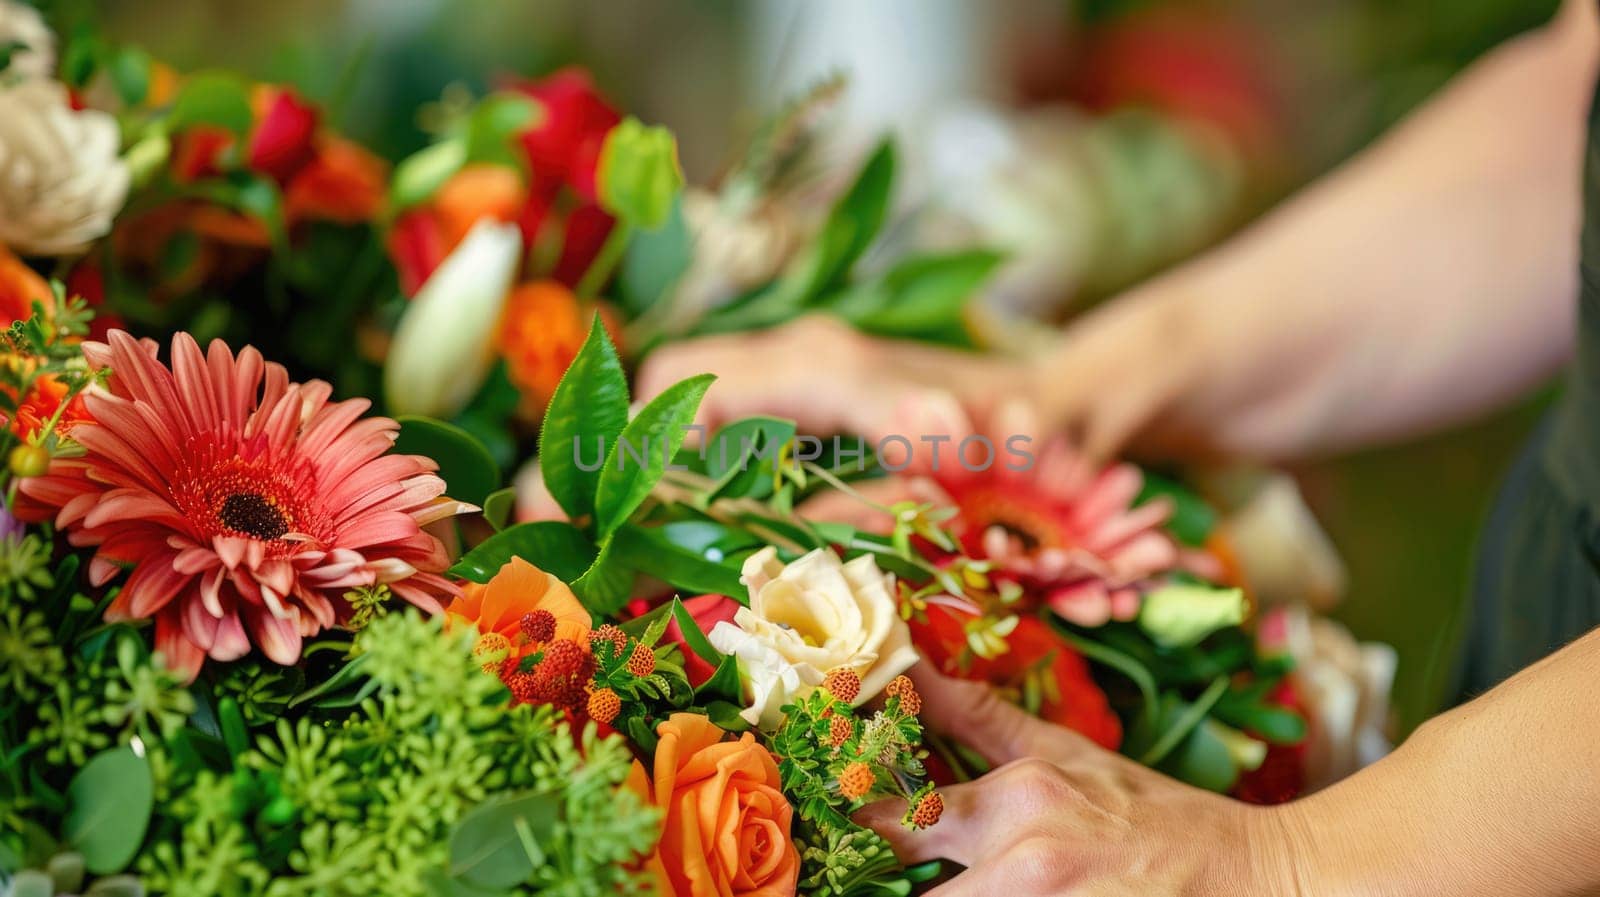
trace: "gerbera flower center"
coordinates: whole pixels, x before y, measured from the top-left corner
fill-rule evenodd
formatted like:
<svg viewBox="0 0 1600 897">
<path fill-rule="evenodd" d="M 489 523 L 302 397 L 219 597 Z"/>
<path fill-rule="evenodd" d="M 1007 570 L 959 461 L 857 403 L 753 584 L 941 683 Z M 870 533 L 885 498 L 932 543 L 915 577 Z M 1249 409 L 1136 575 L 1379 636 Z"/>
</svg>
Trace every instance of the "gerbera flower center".
<svg viewBox="0 0 1600 897">
<path fill-rule="evenodd" d="M 1052 510 L 1020 496 L 1005 495 L 990 491 L 970 495 L 962 504 L 962 519 L 979 534 L 990 527 L 999 527 L 1018 540 L 1026 551 L 1067 546 L 1071 541 L 1067 536 L 1067 527 Z"/>
<path fill-rule="evenodd" d="M 225 497 L 218 516 L 224 525 L 241 533 L 266 541 L 278 540 L 290 531 L 289 521 L 282 511 L 272 502 L 262 495 L 253 493 L 237 493 Z"/>
</svg>

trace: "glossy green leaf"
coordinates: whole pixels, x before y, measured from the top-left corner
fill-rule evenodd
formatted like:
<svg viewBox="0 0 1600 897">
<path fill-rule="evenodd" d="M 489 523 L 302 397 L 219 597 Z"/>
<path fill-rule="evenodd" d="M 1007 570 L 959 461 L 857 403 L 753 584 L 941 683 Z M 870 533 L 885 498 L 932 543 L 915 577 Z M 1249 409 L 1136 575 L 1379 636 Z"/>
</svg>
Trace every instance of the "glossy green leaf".
<svg viewBox="0 0 1600 897">
<path fill-rule="evenodd" d="M 859 329 L 872 333 L 901 338 L 959 344 L 968 342 L 964 310 L 1003 260 L 1000 254 L 984 250 L 971 250 L 947 254 L 916 257 L 901 262 L 886 275 L 880 289 L 865 294 L 881 300 L 874 306 L 851 309 L 841 306 L 837 311 Z"/>
<path fill-rule="evenodd" d="M 737 657 L 733 655 L 724 655 L 720 659 L 712 676 L 695 689 L 695 696 L 700 699 L 719 698 L 734 702 L 741 702 L 743 689 Z"/>
<path fill-rule="evenodd" d="M 738 497 L 764 498 L 772 493 L 775 467 L 784 460 L 785 449 L 795 438 L 796 426 L 793 421 L 774 417 L 756 416 L 735 421 L 719 429 L 706 443 L 707 474 L 714 483 L 710 493 L 715 497 Z"/>
<path fill-rule="evenodd" d="M 648 496 L 665 471 L 666 464 L 682 444 L 693 421 L 700 402 L 715 377 L 710 374 L 703 374 L 682 381 L 668 388 L 643 408 L 624 429 L 610 450 L 599 480 L 595 502 L 596 527 L 602 537 L 616 531 Z"/>
<path fill-rule="evenodd" d="M 624 607 L 631 595 L 636 573 L 625 558 L 615 551 L 613 544 L 609 543 L 602 546 L 599 554 L 587 570 L 571 584 L 574 593 L 590 612 L 597 616 L 608 616 L 616 613 Z"/>
<path fill-rule="evenodd" d="M 516 497 L 516 491 L 514 487 L 508 486 L 491 493 L 485 497 L 482 507 L 483 518 L 497 531 L 505 529 L 510 520 L 515 509 Z"/>
<path fill-rule="evenodd" d="M 1176 481 L 1150 472 L 1145 472 L 1141 491 L 1135 504 L 1142 504 L 1159 497 L 1164 497 L 1173 503 L 1173 513 L 1165 526 L 1180 543 L 1194 547 L 1204 546 L 1217 522 L 1217 513 L 1207 502 L 1194 492 Z"/>
<path fill-rule="evenodd" d="M 232 73 L 204 72 L 186 78 L 175 98 L 166 123 L 169 131 L 175 132 L 199 125 L 221 127 L 242 136 L 253 127 L 254 116 L 250 102 L 249 85 L 240 77 Z"/>
<path fill-rule="evenodd" d="M 881 142 L 864 165 L 850 188 L 835 204 L 799 274 L 798 291 L 806 302 L 828 286 L 843 279 L 876 238 L 887 214 L 896 164 L 896 155 L 892 141 Z"/>
<path fill-rule="evenodd" d="M 574 522 L 582 520 L 593 513 L 605 462 L 597 469 L 594 464 L 612 451 L 628 423 L 629 392 L 621 361 L 597 314 L 585 342 L 559 382 L 546 411 L 540 437 L 540 465 L 546 488 Z"/>
<path fill-rule="evenodd" d="M 448 571 L 450 575 L 485 584 L 513 557 L 519 557 L 564 581 L 570 583 L 582 576 L 596 558 L 597 548 L 580 530 L 567 523 L 558 521 L 538 521 L 513 525 L 493 535 L 465 554 Z"/>
<path fill-rule="evenodd" d="M 149 91 L 151 62 L 149 54 L 141 48 L 134 46 L 126 46 L 119 50 L 110 60 L 107 70 L 121 100 L 129 106 L 137 106 L 144 101 Z"/>
<path fill-rule="evenodd" d="M 556 797 L 542 792 L 490 798 L 466 813 L 452 830 L 449 841 L 449 875 L 476 887 L 506 889 L 525 883 L 544 860 L 540 844 L 549 842 L 558 818 L 559 807 Z"/>
<path fill-rule="evenodd" d="M 708 703 L 706 707 L 707 718 L 714 724 L 725 731 L 732 732 L 743 732 L 750 729 L 750 724 L 741 714 L 743 708 L 729 701 L 715 700 Z"/>
<path fill-rule="evenodd" d="M 621 527 L 613 537 L 612 547 L 633 569 L 659 579 L 684 593 L 742 595 L 745 589 L 741 582 L 739 569 L 707 558 L 703 555 L 676 545 L 658 527 L 645 527 L 628 524 Z"/>
<path fill-rule="evenodd" d="M 725 657 L 711 644 L 705 634 L 680 600 L 674 596 L 670 612 L 673 620 L 677 622 L 685 643 L 696 655 L 709 664 L 720 665 Z"/>
<path fill-rule="evenodd" d="M 501 474 L 491 455 L 481 442 L 460 427 L 433 418 L 417 415 L 403 415 L 398 418 L 400 433 L 393 449 L 396 453 L 421 455 L 430 458 L 439 465 L 439 474 L 447 483 L 447 494 L 458 500 L 481 506 L 489 494 L 500 485 Z"/>
<path fill-rule="evenodd" d="M 64 840 L 83 856 L 86 869 L 97 875 L 108 875 L 121 871 L 132 860 L 143 840 L 153 809 L 153 779 L 148 762 L 128 747 L 120 747 L 97 754 L 72 779 L 67 791 L 70 808 L 63 823 Z"/>
</svg>

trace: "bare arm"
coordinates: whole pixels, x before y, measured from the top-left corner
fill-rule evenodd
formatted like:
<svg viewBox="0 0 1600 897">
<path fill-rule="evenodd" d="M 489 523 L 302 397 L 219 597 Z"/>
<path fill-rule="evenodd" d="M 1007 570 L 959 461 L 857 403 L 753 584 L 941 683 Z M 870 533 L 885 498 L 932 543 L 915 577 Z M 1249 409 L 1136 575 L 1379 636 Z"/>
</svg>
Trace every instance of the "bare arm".
<svg viewBox="0 0 1600 897">
<path fill-rule="evenodd" d="M 1585 120 L 1600 48 L 1594 2 L 1580 0 L 1544 28 L 1507 43 L 1480 61 L 1383 139 L 1223 246 L 1146 284 L 1071 331 L 1042 379 L 1084 387 L 1039 387 L 1056 419 L 1086 429 L 1090 443 L 1103 450 L 1133 436 L 1143 448 L 1279 457 L 1325 452 L 1399 437 L 1457 422 L 1511 399 L 1553 372 L 1571 353 Z M 1128 373 L 1134 362 L 1155 367 L 1149 374 Z M 1116 377 L 1131 381 L 1130 396 L 1119 393 Z"/>
<path fill-rule="evenodd" d="M 934 892 L 939 897 L 976 897 L 983 894 L 1176 897 L 1433 897 L 1444 894 L 1545 897 L 1600 893 L 1600 828 L 1592 824 L 1600 794 L 1600 634 L 1595 632 L 1467 706 L 1429 723 L 1390 757 L 1310 798 L 1274 808 L 1250 807 L 1166 778 L 1008 705 L 985 686 L 945 679 L 925 669 L 914 670 L 928 725 L 968 743 L 1001 767 L 976 782 L 943 788 L 946 810 L 937 826 L 910 833 L 898 824 L 905 807 L 891 803 L 869 806 L 858 818 L 877 829 L 908 863 L 943 856 L 968 868 Z"/>
</svg>

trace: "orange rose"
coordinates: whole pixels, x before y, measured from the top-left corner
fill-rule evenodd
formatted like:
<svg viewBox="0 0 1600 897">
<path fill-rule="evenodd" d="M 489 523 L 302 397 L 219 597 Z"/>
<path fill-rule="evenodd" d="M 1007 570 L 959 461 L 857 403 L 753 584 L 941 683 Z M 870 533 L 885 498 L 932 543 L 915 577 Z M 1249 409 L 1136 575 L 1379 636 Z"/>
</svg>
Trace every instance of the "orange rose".
<svg viewBox="0 0 1600 897">
<path fill-rule="evenodd" d="M 772 755 L 747 732 L 736 741 L 723 741 L 724 732 L 701 715 L 677 713 L 658 726 L 659 741 L 654 762 L 654 803 L 665 811 L 658 853 L 675 897 L 733 897 L 737 895 L 788 897 L 796 892 L 800 859 L 791 839 L 792 808 L 781 791 L 779 771 Z"/>
<path fill-rule="evenodd" d="M 352 224 L 373 219 L 382 211 L 387 178 L 387 163 L 361 146 L 343 138 L 324 136 L 318 140 L 316 153 L 285 187 L 285 214 L 288 221 L 323 220 Z"/>
<path fill-rule="evenodd" d="M 457 245 L 481 218 L 490 218 L 504 222 L 515 221 L 525 200 L 526 193 L 520 174 L 512 168 L 493 164 L 473 164 L 465 167 L 450 177 L 437 191 L 431 201 L 437 216 L 446 254 Z"/>
</svg>

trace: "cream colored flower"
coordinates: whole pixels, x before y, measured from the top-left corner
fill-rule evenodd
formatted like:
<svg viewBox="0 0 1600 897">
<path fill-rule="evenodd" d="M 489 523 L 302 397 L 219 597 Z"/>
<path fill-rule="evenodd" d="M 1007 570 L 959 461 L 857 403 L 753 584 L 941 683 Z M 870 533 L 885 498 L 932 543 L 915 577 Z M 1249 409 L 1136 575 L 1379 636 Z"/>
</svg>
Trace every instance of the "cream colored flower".
<svg viewBox="0 0 1600 897">
<path fill-rule="evenodd" d="M 46 79 L 52 76 L 55 63 L 55 37 L 37 10 L 31 6 L 12 0 L 0 0 L 0 46 L 21 45 L 11 54 L 9 63 L 0 75 L 7 79 Z"/>
<path fill-rule="evenodd" d="M 782 709 L 821 683 L 823 674 L 809 665 L 796 665 L 783 656 L 773 645 L 731 623 L 724 621 L 716 624 L 707 637 L 719 651 L 738 657 L 742 677 L 747 691 L 749 706 L 740 713 L 746 721 L 764 730 L 775 729 L 783 720 Z"/>
<path fill-rule="evenodd" d="M 80 252 L 92 241 L 106 234 L 128 194 L 129 172 L 118 156 L 119 133 L 115 118 L 101 111 L 71 109 L 65 87 L 55 81 L 33 80 L 0 87 L 0 243 L 22 254 L 69 255 Z"/>
<path fill-rule="evenodd" d="M 807 693 L 830 669 L 850 666 L 863 679 L 857 706 L 875 696 L 895 677 L 917 662 L 908 629 L 897 613 L 893 576 L 880 571 L 870 554 L 845 563 L 829 550 L 818 549 L 785 566 L 777 557 L 775 549 L 769 547 L 753 555 L 744 563 L 742 581 L 749 590 L 750 605 L 737 611 L 733 625 L 719 624 L 709 636 L 715 648 L 726 653 L 756 654 L 747 644 L 748 639 L 767 647 L 796 671 L 793 679 L 760 672 L 762 700 L 747 711 L 746 719 L 773 721 L 768 706 L 790 681 L 801 683 L 776 706 Z M 747 685 L 754 695 L 758 687 L 747 663 Z M 762 653 L 758 663 L 771 665 L 771 658 Z"/>
<path fill-rule="evenodd" d="M 482 218 L 421 287 L 404 314 L 397 329 L 384 368 L 384 393 L 390 409 L 395 414 L 419 414 L 447 419 L 467 404 L 482 384 L 493 363 L 493 337 L 504 303 L 518 270 L 522 250 L 521 235 L 516 225 Z"/>
</svg>

